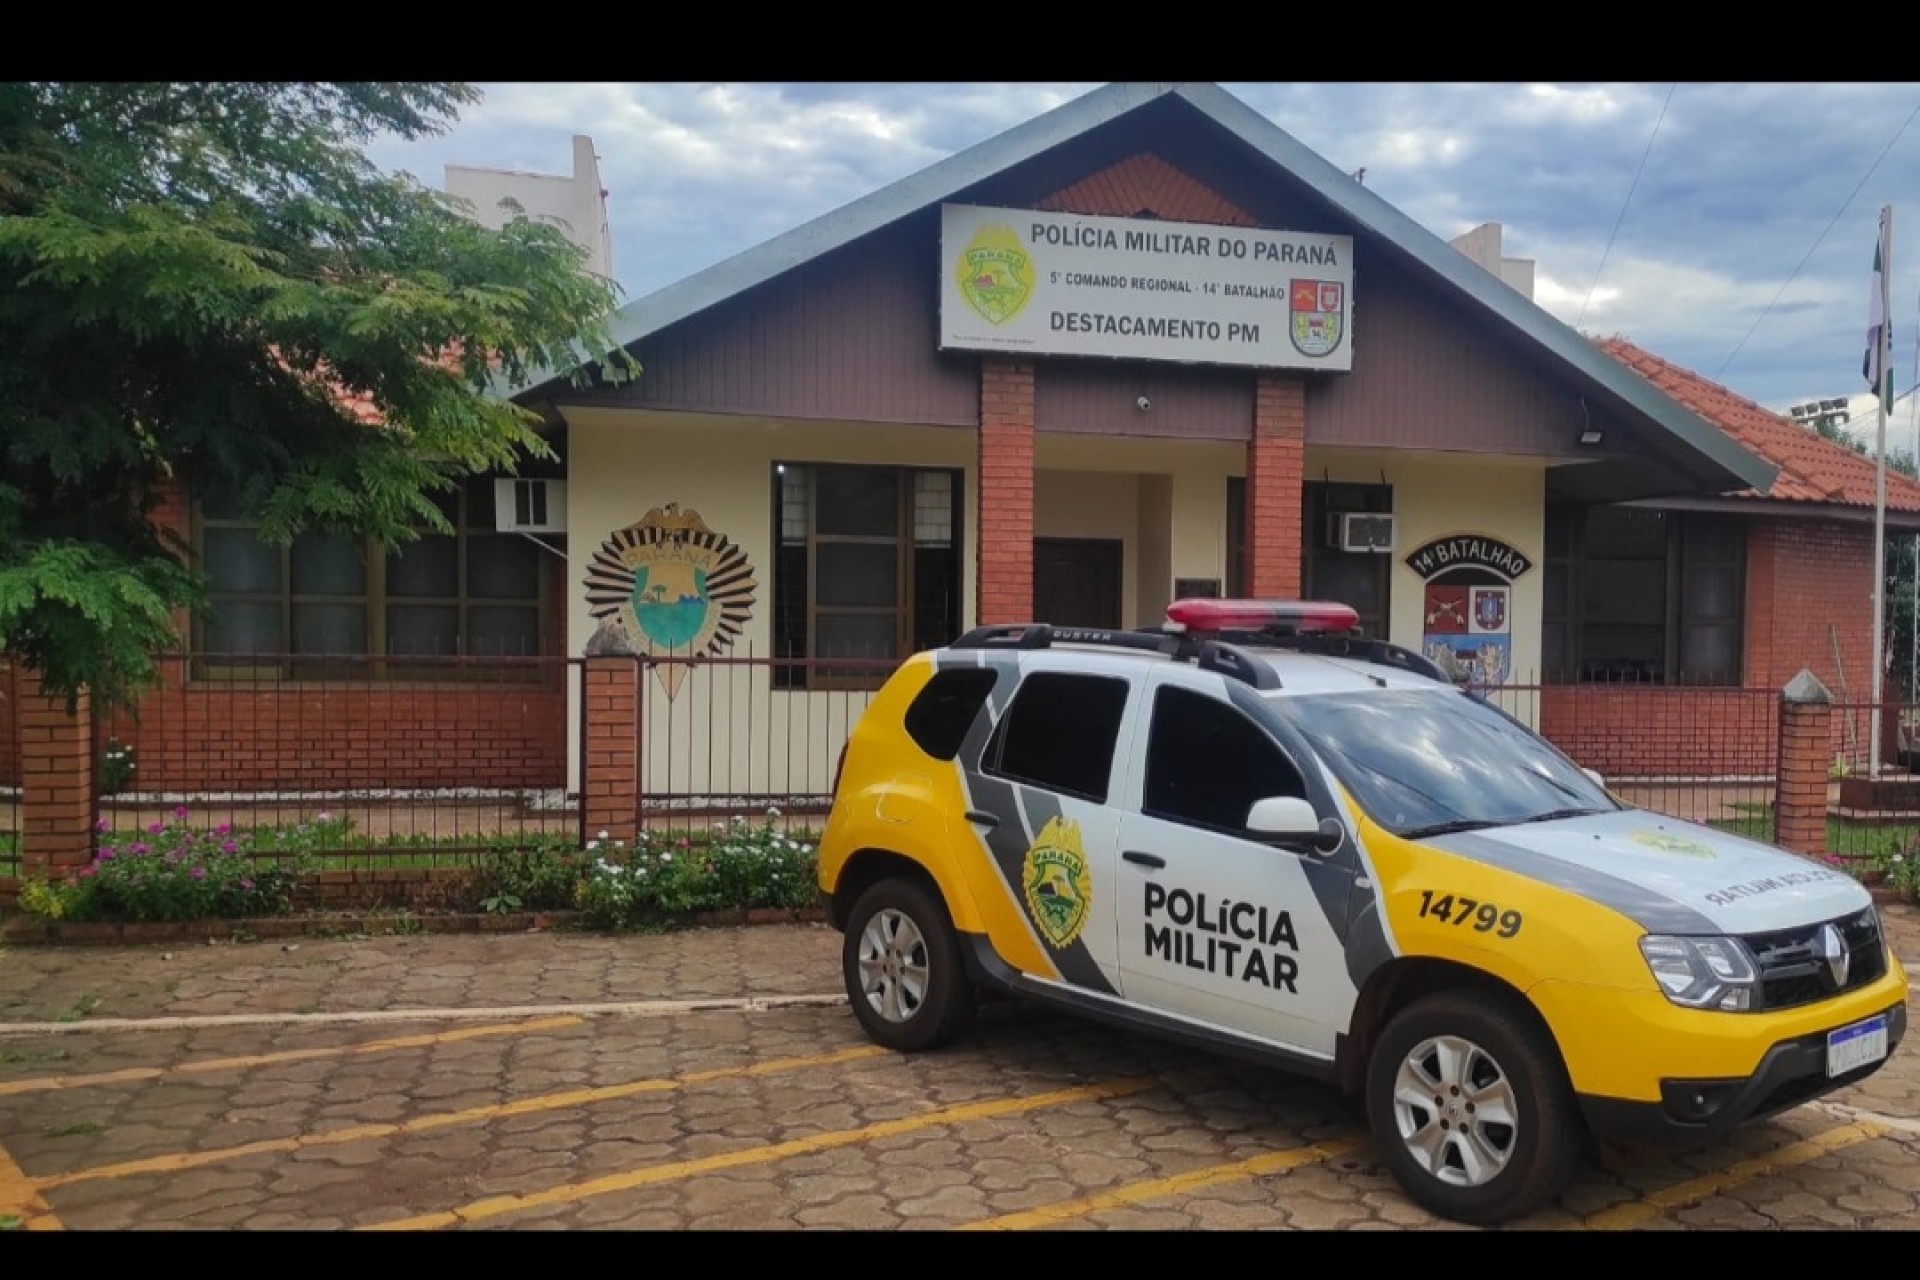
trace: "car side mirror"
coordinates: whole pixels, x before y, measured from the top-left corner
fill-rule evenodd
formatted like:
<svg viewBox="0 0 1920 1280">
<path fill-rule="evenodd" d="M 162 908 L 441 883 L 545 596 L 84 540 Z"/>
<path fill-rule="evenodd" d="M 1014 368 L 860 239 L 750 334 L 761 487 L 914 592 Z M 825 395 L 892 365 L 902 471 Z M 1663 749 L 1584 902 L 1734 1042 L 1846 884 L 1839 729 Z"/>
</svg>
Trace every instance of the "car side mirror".
<svg viewBox="0 0 1920 1280">
<path fill-rule="evenodd" d="M 1346 834 L 1335 818 L 1321 819 L 1309 801 L 1298 797 L 1275 796 L 1258 800 L 1251 806 L 1246 822 L 1247 831 L 1255 838 L 1282 847 L 1315 852 L 1323 857 L 1339 851 Z"/>
<path fill-rule="evenodd" d="M 1608 788 L 1603 776 L 1595 770 L 1590 768 L 1582 768 L 1583 774 L 1597 786 L 1604 791 Z"/>
</svg>

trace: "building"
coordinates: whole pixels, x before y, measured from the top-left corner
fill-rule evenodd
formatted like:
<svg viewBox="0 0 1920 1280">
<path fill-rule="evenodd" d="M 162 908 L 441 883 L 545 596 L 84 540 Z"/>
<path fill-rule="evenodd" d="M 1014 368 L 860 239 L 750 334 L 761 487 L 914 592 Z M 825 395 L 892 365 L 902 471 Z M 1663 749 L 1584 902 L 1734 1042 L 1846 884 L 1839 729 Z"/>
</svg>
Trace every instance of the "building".
<svg viewBox="0 0 1920 1280">
<path fill-rule="evenodd" d="M 484 225 L 498 229 L 517 208 L 531 218 L 553 222 L 587 253 L 586 267 L 602 278 L 613 278 L 611 235 L 606 203 L 609 192 L 603 187 L 592 137 L 577 134 L 572 140 L 572 173 L 565 176 L 480 167 L 447 165 L 444 171 L 445 193 L 468 203 L 474 217 Z"/>
<path fill-rule="evenodd" d="M 645 370 L 637 380 L 578 387 L 556 376 L 518 395 L 545 418 L 561 460 L 547 471 L 471 482 L 451 513 L 462 531 L 381 556 L 315 536 L 282 553 L 210 497 L 179 494 L 160 516 L 191 537 L 217 610 L 142 714 L 98 729 L 140 747 L 143 789 L 319 792 L 331 789 L 577 790 L 588 732 L 578 658 L 611 638 L 652 658 L 637 727 L 638 795 L 714 804 L 823 794 L 848 725 L 893 661 L 980 623 L 1043 620 L 1100 627 L 1153 623 L 1177 595 L 1315 596 L 1351 602 L 1371 632 L 1437 655 L 1494 689 L 1583 762 L 1615 776 L 1770 772 L 1776 691 L 1801 666 L 1863 699 L 1871 537 L 1871 463 L 1622 340 L 1588 340 L 1531 301 L 1532 263 L 1505 258 L 1491 223 L 1449 245 L 1215 85 L 1109 85 L 623 308 L 614 330 Z M 1890 527 L 1920 528 L 1920 486 L 1890 481 Z M 592 157 L 577 146 L 575 186 Z"/>
</svg>

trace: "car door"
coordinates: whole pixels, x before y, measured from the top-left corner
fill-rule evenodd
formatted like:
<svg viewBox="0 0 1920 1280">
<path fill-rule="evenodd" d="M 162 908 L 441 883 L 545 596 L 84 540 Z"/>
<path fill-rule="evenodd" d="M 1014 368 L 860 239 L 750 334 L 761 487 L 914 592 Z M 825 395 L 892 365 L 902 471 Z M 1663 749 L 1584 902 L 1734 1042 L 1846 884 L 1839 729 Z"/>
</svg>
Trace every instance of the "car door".
<svg viewBox="0 0 1920 1280">
<path fill-rule="evenodd" d="M 1127 999 L 1171 1015 L 1289 1046 L 1316 1058 L 1330 1058 L 1350 1019 L 1356 993 L 1344 949 L 1356 860 L 1350 835 L 1332 853 L 1288 849 L 1251 837 L 1244 824 L 1254 801 L 1279 795 L 1305 798 L 1325 817 L 1336 813 L 1318 764 L 1300 748 L 1285 749 L 1259 711 L 1258 695 L 1219 675 L 1167 667 L 1149 679 L 1135 724 L 1135 751 L 1120 806 L 1118 956 Z"/>
<path fill-rule="evenodd" d="M 964 757 L 970 822 L 995 866 L 1009 909 L 990 913 L 1004 923 L 993 942 L 1000 957 L 1028 976 L 1108 998 L 1119 995 L 1120 981 L 1115 949 L 1117 814 L 1110 801 L 1126 772 L 1131 716 L 1137 702 L 1138 674 L 1115 665 L 1086 671 L 1049 667 L 1029 660 L 1008 701 L 993 706 L 992 732 L 973 757 Z"/>
</svg>

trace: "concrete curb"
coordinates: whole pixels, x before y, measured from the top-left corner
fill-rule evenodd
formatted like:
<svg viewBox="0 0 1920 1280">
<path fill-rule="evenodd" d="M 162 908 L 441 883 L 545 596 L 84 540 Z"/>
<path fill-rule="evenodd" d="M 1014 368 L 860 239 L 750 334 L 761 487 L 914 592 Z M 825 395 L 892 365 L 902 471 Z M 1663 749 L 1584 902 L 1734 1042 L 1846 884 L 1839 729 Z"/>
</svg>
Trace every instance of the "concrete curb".
<svg viewBox="0 0 1920 1280">
<path fill-rule="evenodd" d="M 171 922 L 45 922 L 21 914 L 0 918 L 0 942 L 25 946 L 91 945 L 131 945 L 192 942 L 249 942 L 294 937 L 414 934 L 523 933 L 577 927 L 580 913 L 565 911 L 488 914 L 427 914 L 369 911 L 343 914 Z M 668 928 L 705 928 L 824 922 L 826 913 L 820 908 L 757 908 L 697 913 L 664 924 Z"/>
</svg>

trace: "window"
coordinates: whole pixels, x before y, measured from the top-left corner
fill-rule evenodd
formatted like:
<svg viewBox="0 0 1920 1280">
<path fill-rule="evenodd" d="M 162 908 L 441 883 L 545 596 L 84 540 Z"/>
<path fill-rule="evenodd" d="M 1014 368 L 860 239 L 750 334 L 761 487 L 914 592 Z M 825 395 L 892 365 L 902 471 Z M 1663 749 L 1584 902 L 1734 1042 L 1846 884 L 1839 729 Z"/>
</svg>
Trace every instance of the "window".
<svg viewBox="0 0 1920 1280">
<path fill-rule="evenodd" d="M 255 524 L 216 497 L 201 500 L 197 526 L 198 550 L 208 584 L 210 615 L 197 624 L 196 648 L 207 656 L 200 664 L 200 675 L 223 670 L 306 678 L 335 674 L 364 678 L 370 674 L 419 678 L 433 673 L 434 665 L 327 663 L 324 659 L 346 657 L 523 657 L 544 652 L 549 554 L 524 536 L 494 532 L 493 479 L 478 476 L 439 500 L 456 533 L 428 533 L 383 555 L 371 541 L 307 532 L 285 548 L 261 541 Z"/>
<path fill-rule="evenodd" d="M 896 662 L 910 653 L 943 645 L 959 635 L 961 611 L 961 475 L 954 471 L 843 465 L 777 464 L 773 475 L 773 523 L 778 535 L 773 578 L 773 632 L 776 658 Z M 795 666 L 776 672 L 777 688 L 878 686 L 887 672 L 880 666 Z"/>
<path fill-rule="evenodd" d="M 1708 684 L 1737 683 L 1741 676 L 1743 630 L 1744 528 L 1738 517 L 1621 506 L 1577 508 L 1554 504 L 1547 509 L 1543 618 L 1543 663 L 1550 678 L 1560 680 Z"/>
<path fill-rule="evenodd" d="M 1129 690 L 1128 682 L 1118 678 L 1042 673 L 1025 679 L 987 748 L 984 765 L 987 772 L 1013 781 L 1097 802 L 1106 800 L 1116 741 Z"/>
<path fill-rule="evenodd" d="M 945 671 L 935 674 L 916 697 L 904 715 L 904 727 L 917 745 L 931 757 L 944 761 L 953 761 L 998 678 L 997 669 L 980 667 Z"/>
<path fill-rule="evenodd" d="M 1386 637 L 1389 629 L 1392 555 L 1375 552 L 1347 552 L 1340 549 L 1337 517 L 1343 513 L 1392 513 L 1393 505 L 1391 486 L 1378 485 L 1308 482 L 1303 485 L 1303 594 L 1307 599 L 1336 601 L 1354 607 L 1364 635 Z"/>
<path fill-rule="evenodd" d="M 1249 809 L 1258 800 L 1274 796 L 1306 797 L 1303 777 L 1274 740 L 1237 709 L 1192 690 L 1168 687 L 1156 694 L 1147 757 L 1143 810 L 1150 816 L 1233 834 L 1244 834 Z"/>
</svg>

